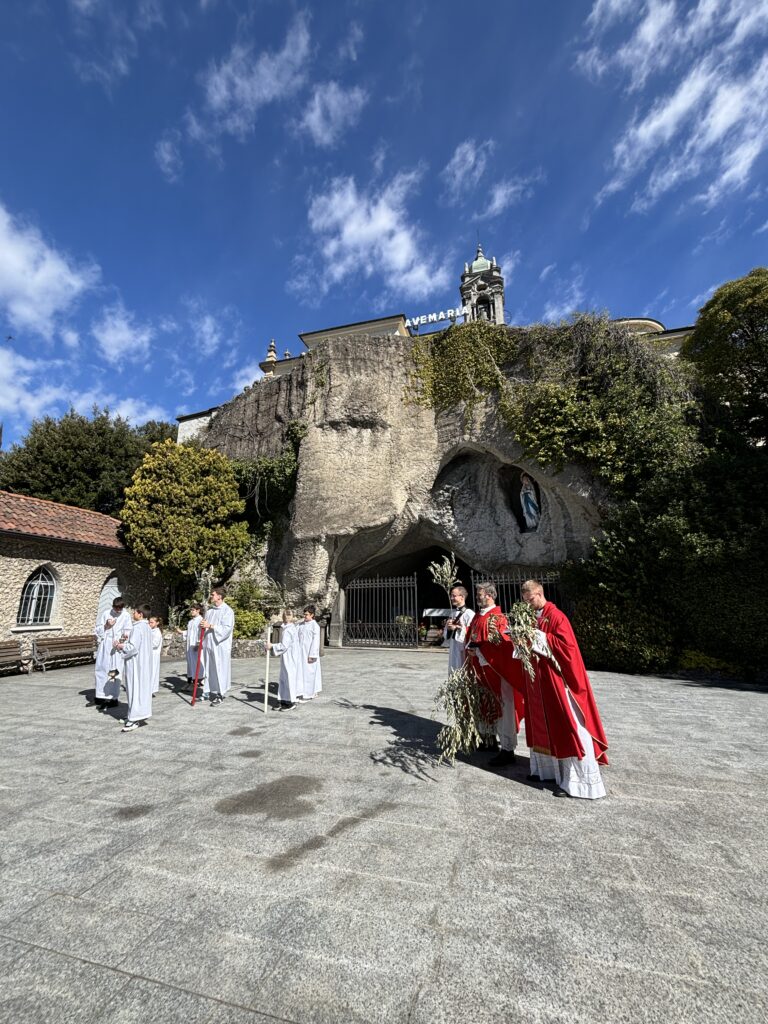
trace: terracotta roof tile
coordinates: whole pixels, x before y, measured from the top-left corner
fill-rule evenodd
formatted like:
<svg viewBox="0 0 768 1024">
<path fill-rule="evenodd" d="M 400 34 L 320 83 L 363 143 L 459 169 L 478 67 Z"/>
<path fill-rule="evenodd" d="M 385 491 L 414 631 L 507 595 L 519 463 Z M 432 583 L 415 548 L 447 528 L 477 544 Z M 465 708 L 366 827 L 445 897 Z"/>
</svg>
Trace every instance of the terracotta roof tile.
<svg viewBox="0 0 768 1024">
<path fill-rule="evenodd" d="M 41 537 L 81 544 L 117 549 L 125 549 L 118 535 L 119 521 L 103 514 L 46 500 L 0 491 L 0 531 L 29 536 Z"/>
</svg>

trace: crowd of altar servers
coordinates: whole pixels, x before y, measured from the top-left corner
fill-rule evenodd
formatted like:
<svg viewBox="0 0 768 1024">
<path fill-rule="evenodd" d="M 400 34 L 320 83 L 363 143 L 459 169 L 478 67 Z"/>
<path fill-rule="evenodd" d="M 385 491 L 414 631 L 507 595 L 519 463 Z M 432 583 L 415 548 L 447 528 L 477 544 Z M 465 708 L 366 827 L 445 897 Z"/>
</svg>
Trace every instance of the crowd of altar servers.
<svg viewBox="0 0 768 1024">
<path fill-rule="evenodd" d="M 100 615 L 94 628 L 98 643 L 95 667 L 95 706 L 101 711 L 118 706 L 121 685 L 125 687 L 128 701 L 128 712 L 122 732 L 132 731 L 147 723 L 152 716 L 152 700 L 159 689 L 163 620 L 146 605 L 139 605 L 129 614 L 122 597 L 115 597 L 111 608 Z M 177 631 L 185 636 L 187 683 L 201 700 L 214 708 L 223 704 L 231 687 L 231 654 L 235 614 L 226 601 L 226 591 L 222 586 L 212 589 L 209 609 L 198 603 L 191 604 L 187 629 Z M 281 656 L 278 694 L 281 711 L 294 710 L 300 702 L 311 701 L 323 690 L 320 660 L 321 629 L 315 619 L 315 606 L 309 605 L 304 608 L 302 621 L 296 623 L 292 610 L 283 611 L 280 643 L 266 643 L 267 649 Z"/>
</svg>

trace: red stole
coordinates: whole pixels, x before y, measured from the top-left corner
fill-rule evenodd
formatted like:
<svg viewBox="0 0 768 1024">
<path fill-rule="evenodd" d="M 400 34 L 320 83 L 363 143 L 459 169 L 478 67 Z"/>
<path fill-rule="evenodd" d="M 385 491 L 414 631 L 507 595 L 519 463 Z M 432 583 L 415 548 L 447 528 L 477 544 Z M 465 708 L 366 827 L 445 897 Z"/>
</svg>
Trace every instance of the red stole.
<svg viewBox="0 0 768 1024">
<path fill-rule="evenodd" d="M 494 693 L 501 702 L 501 679 L 505 680 L 513 687 L 515 708 L 515 726 L 519 731 L 520 721 L 524 716 L 524 685 L 520 663 L 512 657 L 513 645 L 506 633 L 508 622 L 500 607 L 495 605 L 490 611 L 484 614 L 477 611 L 469 626 L 466 643 L 467 647 L 467 662 L 473 669 L 479 682 Z M 475 642 L 488 664 L 483 666 L 477 657 L 471 655 L 472 649 L 467 646 Z M 498 633 L 498 642 L 491 641 L 488 634 Z"/>
<path fill-rule="evenodd" d="M 550 602 L 546 602 L 538 621 L 538 628 L 544 632 L 551 650 L 562 671 L 558 674 L 549 659 L 540 657 L 535 660 L 536 670 L 534 681 L 524 672 L 526 688 L 526 738 L 529 748 L 561 759 L 571 757 L 584 758 L 584 752 L 579 739 L 575 719 L 565 692 L 566 686 L 583 714 L 585 727 L 593 740 L 596 758 L 599 764 L 607 764 L 607 742 L 588 676 L 570 622 L 563 612 Z"/>
</svg>

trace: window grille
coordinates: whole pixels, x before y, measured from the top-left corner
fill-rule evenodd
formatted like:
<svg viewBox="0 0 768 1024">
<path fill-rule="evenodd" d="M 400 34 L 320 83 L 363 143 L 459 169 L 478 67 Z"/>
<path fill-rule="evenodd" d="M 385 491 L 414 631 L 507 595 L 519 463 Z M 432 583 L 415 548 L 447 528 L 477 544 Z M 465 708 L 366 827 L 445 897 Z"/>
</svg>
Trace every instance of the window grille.
<svg viewBox="0 0 768 1024">
<path fill-rule="evenodd" d="M 18 625 L 37 625 L 48 624 L 51 618 L 55 593 L 55 580 L 52 573 L 47 568 L 40 568 L 26 582 L 22 593 L 18 617 Z"/>
</svg>

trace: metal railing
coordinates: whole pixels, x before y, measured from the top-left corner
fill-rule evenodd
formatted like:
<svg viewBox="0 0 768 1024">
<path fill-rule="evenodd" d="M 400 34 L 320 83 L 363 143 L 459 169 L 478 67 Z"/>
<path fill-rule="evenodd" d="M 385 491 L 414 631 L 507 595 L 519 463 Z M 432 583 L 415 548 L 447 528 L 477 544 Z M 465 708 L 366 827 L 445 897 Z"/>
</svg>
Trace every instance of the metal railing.
<svg viewBox="0 0 768 1024">
<path fill-rule="evenodd" d="M 417 574 L 398 577 L 373 577 L 353 580 L 345 586 L 346 603 L 343 642 L 346 646 L 395 647 L 418 647 Z"/>
</svg>

